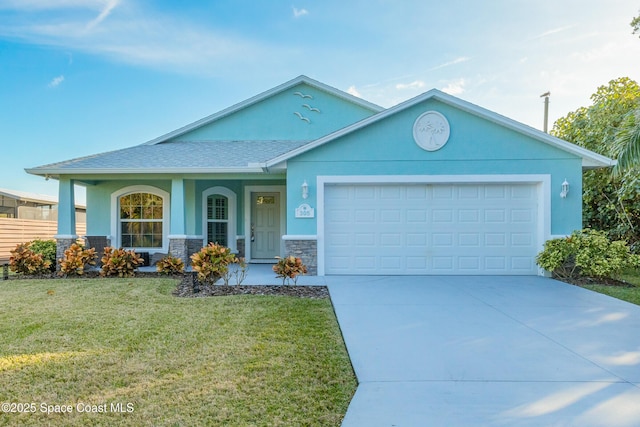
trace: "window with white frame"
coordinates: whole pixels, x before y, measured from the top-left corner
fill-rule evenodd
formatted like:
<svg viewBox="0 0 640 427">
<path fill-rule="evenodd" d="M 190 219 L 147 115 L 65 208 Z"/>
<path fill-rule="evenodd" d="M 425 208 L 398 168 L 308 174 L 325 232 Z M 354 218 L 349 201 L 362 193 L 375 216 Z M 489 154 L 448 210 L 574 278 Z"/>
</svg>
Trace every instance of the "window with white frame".
<svg viewBox="0 0 640 427">
<path fill-rule="evenodd" d="M 164 235 L 164 201 L 162 197 L 155 194 L 143 192 L 138 192 L 119 196 L 119 223 L 120 243 L 122 247 L 129 248 L 162 248 Z"/>
<path fill-rule="evenodd" d="M 207 239 L 208 243 L 216 243 L 227 247 L 229 240 L 229 202 L 227 197 L 219 194 L 207 196 Z"/>
<path fill-rule="evenodd" d="M 202 195 L 203 207 L 203 231 L 205 244 L 212 243 L 216 243 L 228 247 L 235 252 L 236 250 L 236 194 L 227 188 L 223 187 L 211 187 L 204 191 Z"/>
</svg>

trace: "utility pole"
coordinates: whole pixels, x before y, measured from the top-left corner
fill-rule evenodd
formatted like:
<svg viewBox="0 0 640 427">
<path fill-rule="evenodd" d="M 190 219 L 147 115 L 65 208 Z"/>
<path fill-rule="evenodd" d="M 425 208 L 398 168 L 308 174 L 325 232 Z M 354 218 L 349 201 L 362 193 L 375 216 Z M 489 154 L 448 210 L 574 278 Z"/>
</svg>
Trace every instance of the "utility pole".
<svg viewBox="0 0 640 427">
<path fill-rule="evenodd" d="M 548 113 L 549 105 L 550 91 L 548 91 L 540 96 L 541 98 L 543 97 L 545 98 L 544 115 L 544 124 L 543 129 L 545 133 L 548 133 Z"/>
</svg>

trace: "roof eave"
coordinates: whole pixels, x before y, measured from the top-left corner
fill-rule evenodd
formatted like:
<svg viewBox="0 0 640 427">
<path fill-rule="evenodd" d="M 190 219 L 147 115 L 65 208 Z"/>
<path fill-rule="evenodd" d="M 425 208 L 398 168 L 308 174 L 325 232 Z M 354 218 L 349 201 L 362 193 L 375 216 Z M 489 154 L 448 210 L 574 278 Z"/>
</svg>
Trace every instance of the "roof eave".
<svg viewBox="0 0 640 427">
<path fill-rule="evenodd" d="M 209 168 L 162 168 L 150 170 L 135 168 L 103 169 L 69 169 L 59 168 L 43 169 L 37 168 L 25 169 L 26 173 L 46 177 L 58 177 L 62 175 L 102 175 L 106 174 L 113 175 L 136 174 L 203 174 L 210 173 L 214 174 L 231 173 L 265 173 L 262 164 L 252 164 L 246 167 L 231 167 Z"/>
</svg>

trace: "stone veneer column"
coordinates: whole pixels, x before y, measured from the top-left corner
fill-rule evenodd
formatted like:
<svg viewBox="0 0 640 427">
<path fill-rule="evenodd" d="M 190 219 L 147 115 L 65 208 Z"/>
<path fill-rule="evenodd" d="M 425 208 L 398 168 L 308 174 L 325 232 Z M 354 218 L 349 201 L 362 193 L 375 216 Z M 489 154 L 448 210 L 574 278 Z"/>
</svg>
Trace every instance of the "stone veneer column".
<svg viewBox="0 0 640 427">
<path fill-rule="evenodd" d="M 295 236 L 285 238 L 285 250 L 287 256 L 292 255 L 301 258 L 302 262 L 307 266 L 308 274 L 313 276 L 317 275 L 317 240 L 313 239 L 295 239 Z"/>
<path fill-rule="evenodd" d="M 245 256 L 245 239 L 243 238 L 240 238 L 236 240 L 237 256 L 239 258 L 244 258 Z"/>
<path fill-rule="evenodd" d="M 197 252 L 203 247 L 203 240 L 199 237 L 170 237 L 169 244 L 169 255 L 182 259 L 186 266 L 191 264 L 190 256 Z"/>
<path fill-rule="evenodd" d="M 69 249 L 72 244 L 76 243 L 77 238 L 71 237 L 56 237 L 56 270 L 59 270 L 61 268 L 57 262 L 58 259 L 64 258 L 64 252 Z"/>
</svg>

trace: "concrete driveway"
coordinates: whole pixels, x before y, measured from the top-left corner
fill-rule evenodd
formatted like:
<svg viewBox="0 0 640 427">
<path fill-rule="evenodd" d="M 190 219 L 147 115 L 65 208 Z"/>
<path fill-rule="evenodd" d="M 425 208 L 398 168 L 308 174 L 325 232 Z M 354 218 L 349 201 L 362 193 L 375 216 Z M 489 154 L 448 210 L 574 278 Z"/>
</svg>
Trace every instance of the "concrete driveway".
<svg viewBox="0 0 640 427">
<path fill-rule="evenodd" d="M 640 307 L 553 280 L 540 277 L 342 277 L 325 277 L 359 384 L 343 423 L 345 427 L 362 426 L 640 426 Z"/>
</svg>

